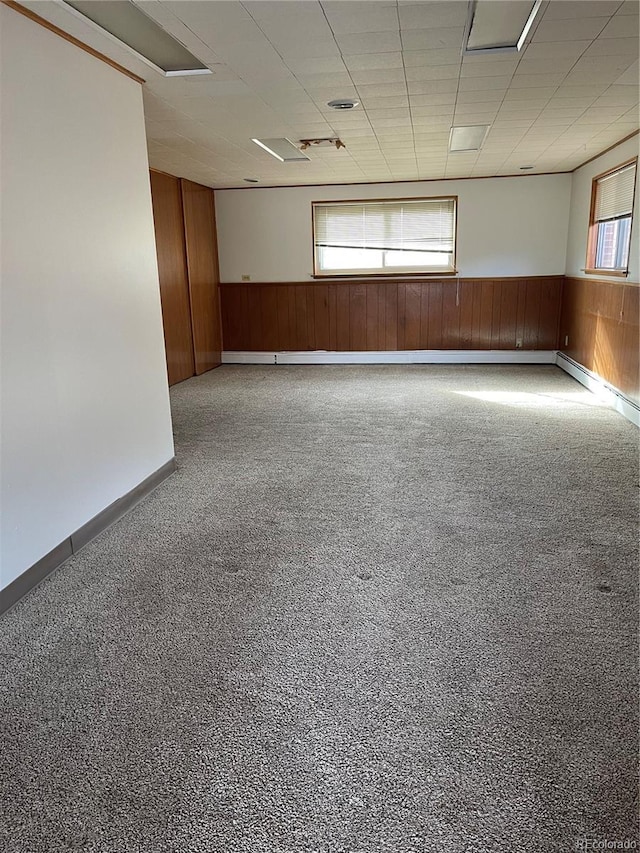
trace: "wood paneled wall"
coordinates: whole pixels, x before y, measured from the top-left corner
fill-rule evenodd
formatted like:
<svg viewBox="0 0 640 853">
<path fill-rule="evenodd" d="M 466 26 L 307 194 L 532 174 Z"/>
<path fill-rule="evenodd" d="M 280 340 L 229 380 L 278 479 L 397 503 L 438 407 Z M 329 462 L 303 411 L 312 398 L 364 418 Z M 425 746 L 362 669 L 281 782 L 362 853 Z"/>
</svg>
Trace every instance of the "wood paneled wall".
<svg viewBox="0 0 640 853">
<path fill-rule="evenodd" d="M 224 349 L 228 351 L 271 351 L 310 350 L 363 351 L 429 349 L 503 349 L 548 350 L 557 348 L 562 288 L 562 275 L 536 278 L 382 281 L 288 283 L 276 284 L 220 284 Z"/>
<path fill-rule="evenodd" d="M 184 230 L 181 189 L 179 179 L 163 173 L 151 171 L 151 185 L 158 266 L 169 385 L 174 384 L 194 375 L 194 356 Z"/>
<path fill-rule="evenodd" d="M 204 372 L 220 364 L 222 343 L 220 321 L 218 260 L 213 189 L 189 181 L 152 170 L 150 174 L 168 375 L 170 385 Z"/>
<path fill-rule="evenodd" d="M 563 292 L 560 331 L 560 349 L 568 356 L 595 373 L 620 390 L 631 400 L 640 403 L 639 352 L 639 335 L 640 289 L 638 285 L 613 280 L 605 281 L 566 277 Z"/>
</svg>

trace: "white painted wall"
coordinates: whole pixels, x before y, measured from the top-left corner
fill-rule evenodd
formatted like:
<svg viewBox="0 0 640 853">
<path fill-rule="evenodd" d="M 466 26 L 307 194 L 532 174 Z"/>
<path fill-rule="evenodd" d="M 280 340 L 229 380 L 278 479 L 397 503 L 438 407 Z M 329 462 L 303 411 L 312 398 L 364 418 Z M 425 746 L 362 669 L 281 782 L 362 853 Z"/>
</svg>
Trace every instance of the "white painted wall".
<svg viewBox="0 0 640 853">
<path fill-rule="evenodd" d="M 77 529 L 173 457 L 173 448 L 141 93 L 137 83 L 7 7 L 0 5 L 2 102 L 1 219 L 2 372 L 1 512 L 0 588 L 8 584 Z"/>
<path fill-rule="evenodd" d="M 615 167 L 639 154 L 639 137 L 635 136 L 576 171 L 573 175 L 567 252 L 566 275 L 571 276 L 589 278 L 604 278 L 597 275 L 585 275 L 586 256 L 592 183 L 594 177 Z M 630 259 L 628 281 L 636 283 L 640 282 L 640 221 L 639 217 L 640 191 L 639 173 L 636 173 L 636 187 L 631 240 Z"/>
<path fill-rule="evenodd" d="M 222 282 L 239 282 L 243 275 L 250 275 L 252 281 L 307 281 L 313 272 L 311 217 L 311 201 L 451 195 L 458 195 L 458 225 L 457 266 L 462 277 L 549 275 L 564 273 L 571 183 L 571 175 L 559 175 L 409 183 L 344 185 L 326 187 L 258 188 L 215 191 L 221 278 Z"/>
</svg>

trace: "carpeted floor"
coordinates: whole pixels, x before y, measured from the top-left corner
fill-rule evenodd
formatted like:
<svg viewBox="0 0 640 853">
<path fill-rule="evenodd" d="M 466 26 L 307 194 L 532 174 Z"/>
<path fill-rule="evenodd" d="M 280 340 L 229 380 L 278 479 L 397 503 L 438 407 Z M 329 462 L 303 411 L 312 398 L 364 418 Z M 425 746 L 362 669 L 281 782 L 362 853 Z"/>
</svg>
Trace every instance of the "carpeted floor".
<svg viewBox="0 0 640 853">
<path fill-rule="evenodd" d="M 507 853 L 574 850 L 581 839 L 637 841 L 637 753 L 638 431 L 555 367 L 421 366 L 385 367 L 268 367 L 222 367 L 172 389 L 179 471 L 0 620 L 1 795 L 0 848 L 4 853 L 197 853 Z"/>
</svg>

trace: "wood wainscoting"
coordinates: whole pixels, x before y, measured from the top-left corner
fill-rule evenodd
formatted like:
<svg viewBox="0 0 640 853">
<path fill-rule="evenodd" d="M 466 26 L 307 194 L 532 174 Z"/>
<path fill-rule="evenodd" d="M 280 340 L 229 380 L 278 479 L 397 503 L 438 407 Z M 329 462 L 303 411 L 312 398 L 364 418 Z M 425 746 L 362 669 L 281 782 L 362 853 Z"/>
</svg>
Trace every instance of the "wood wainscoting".
<svg viewBox="0 0 640 853">
<path fill-rule="evenodd" d="M 224 350 L 229 351 L 378 351 L 440 349 L 509 350 L 557 350 L 563 276 L 537 277 L 493 279 L 431 279 L 396 281 L 365 280 L 351 281 L 229 284 L 220 284 Z"/>
<path fill-rule="evenodd" d="M 611 280 L 597 280 L 567 277 L 564 282 L 560 329 L 560 351 L 600 377 L 620 391 L 632 402 L 640 403 L 639 338 L 640 287 L 636 284 Z"/>
</svg>

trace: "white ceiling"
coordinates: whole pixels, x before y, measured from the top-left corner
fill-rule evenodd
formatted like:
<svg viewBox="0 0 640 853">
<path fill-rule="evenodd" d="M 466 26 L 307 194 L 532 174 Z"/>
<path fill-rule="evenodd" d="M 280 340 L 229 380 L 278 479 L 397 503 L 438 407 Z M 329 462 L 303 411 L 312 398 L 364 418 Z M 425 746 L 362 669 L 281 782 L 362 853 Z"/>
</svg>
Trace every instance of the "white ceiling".
<svg viewBox="0 0 640 853">
<path fill-rule="evenodd" d="M 516 174 L 522 165 L 533 165 L 533 172 L 568 171 L 638 129 L 639 69 L 638 0 L 551 0 L 543 3 L 521 53 L 463 57 L 461 53 L 467 10 L 466 0 L 419 2 L 400 0 L 246 0 L 136 0 L 136 4 L 183 44 L 214 73 L 206 76 L 166 78 L 56 0 L 22 3 L 146 79 L 144 101 L 150 162 L 155 168 L 215 187 L 247 186 L 243 178 L 257 178 L 262 186 L 427 179 Z M 250 141 L 252 137 L 287 137 L 291 140 L 339 135 L 347 148 L 311 147 L 309 163 L 280 163 Z M 481 152 L 448 154 L 449 129 L 453 125 L 490 124 L 491 128 Z M 361 105 L 348 112 L 331 110 L 326 103 L 334 98 L 355 98 Z"/>
</svg>

